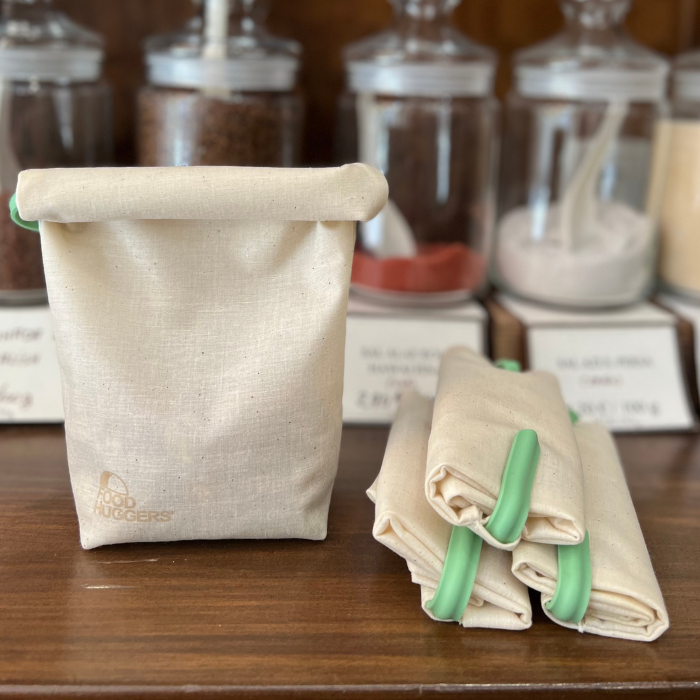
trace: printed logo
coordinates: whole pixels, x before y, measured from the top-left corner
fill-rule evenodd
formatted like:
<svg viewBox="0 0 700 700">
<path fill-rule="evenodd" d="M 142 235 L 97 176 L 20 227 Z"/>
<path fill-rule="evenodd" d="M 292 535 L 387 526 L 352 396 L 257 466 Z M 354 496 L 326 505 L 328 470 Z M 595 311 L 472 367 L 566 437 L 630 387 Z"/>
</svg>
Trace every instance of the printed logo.
<svg viewBox="0 0 700 700">
<path fill-rule="evenodd" d="M 126 485 L 122 479 L 113 473 L 106 471 L 101 474 L 99 489 L 94 508 L 95 513 L 105 518 L 119 521 L 134 522 L 157 522 L 161 523 L 170 522 L 175 512 L 171 511 L 137 510 L 136 500 L 130 496 Z"/>
</svg>

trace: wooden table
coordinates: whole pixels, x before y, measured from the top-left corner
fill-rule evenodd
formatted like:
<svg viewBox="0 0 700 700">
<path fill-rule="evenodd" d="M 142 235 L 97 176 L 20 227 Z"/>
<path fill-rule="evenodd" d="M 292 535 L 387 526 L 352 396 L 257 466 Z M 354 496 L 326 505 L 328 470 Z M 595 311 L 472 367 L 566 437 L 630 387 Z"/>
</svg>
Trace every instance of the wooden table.
<svg viewBox="0 0 700 700">
<path fill-rule="evenodd" d="M 340 470 L 331 507 L 329 537 L 323 544 L 299 541 L 229 541 L 113 546 L 87 552 L 81 550 L 67 471 L 63 433 L 60 428 L 0 428 L 0 696 L 171 698 L 189 693 L 198 698 L 249 697 L 400 697 L 465 692 L 478 699 L 506 696 L 547 698 L 700 696 L 700 438 L 696 436 L 622 437 L 619 442 L 633 495 L 671 617 L 671 631 L 652 645 L 572 633 L 547 621 L 534 598 L 535 623 L 529 632 L 473 631 L 429 620 L 420 609 L 418 588 L 410 582 L 404 562 L 372 539 L 373 508 L 363 492 L 378 471 L 386 439 L 385 429 L 347 429 L 344 434 Z"/>
</svg>

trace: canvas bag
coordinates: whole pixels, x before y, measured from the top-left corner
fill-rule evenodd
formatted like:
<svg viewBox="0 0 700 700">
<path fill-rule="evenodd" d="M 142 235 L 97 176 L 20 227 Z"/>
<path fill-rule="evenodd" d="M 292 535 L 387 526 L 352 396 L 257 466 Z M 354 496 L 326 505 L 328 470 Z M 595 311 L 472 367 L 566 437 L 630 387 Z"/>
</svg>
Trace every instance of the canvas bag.
<svg viewBox="0 0 700 700">
<path fill-rule="evenodd" d="M 469 527 L 491 545 L 512 551 L 521 539 L 503 544 L 489 534 L 485 526 L 499 496 L 502 477 L 514 437 L 521 428 L 537 431 L 541 452 L 532 490 L 529 514 L 521 536 L 527 540 L 555 544 L 576 544 L 584 539 L 584 494 L 580 458 L 569 415 L 556 378 L 548 372 L 508 372 L 493 366 L 486 358 L 464 347 L 456 347 L 447 351 L 441 360 L 427 460 L 425 487 L 428 500 L 438 513 L 450 523 Z"/>
<path fill-rule="evenodd" d="M 46 277 L 63 385 L 68 458 L 83 548 L 123 542 L 227 538 L 325 538 L 329 501 L 339 453 L 346 311 L 356 220 L 371 220 L 387 201 L 387 183 L 378 170 L 358 164 L 328 169 L 283 169 L 216 167 L 37 170 L 20 173 L 17 195 L 18 212 L 24 220 L 39 220 Z"/>
<path fill-rule="evenodd" d="M 593 424 L 578 424 L 575 430 L 581 453 L 585 480 L 586 520 L 589 537 L 591 568 L 591 596 L 585 615 L 579 624 L 566 623 L 556 619 L 545 606 L 552 598 L 556 589 L 558 562 L 556 547 L 522 541 L 513 554 L 513 571 L 520 580 L 541 593 L 543 609 L 550 618 L 563 626 L 599 635 L 639 641 L 653 641 L 669 628 L 669 619 L 628 488 L 613 438 L 604 426 Z"/>
<path fill-rule="evenodd" d="M 433 402 L 413 392 L 406 392 L 402 397 L 390 434 L 380 474 L 367 493 L 375 505 L 374 538 L 407 561 L 413 582 L 421 586 L 422 609 L 431 617 L 436 618 L 426 605 L 434 597 L 441 575 L 452 527 L 431 508 L 424 495 L 423 483 Z M 472 594 L 460 624 L 465 627 L 482 627 L 524 631 L 531 626 L 531 608 L 527 590 L 511 573 L 511 554 L 483 544 Z"/>
</svg>

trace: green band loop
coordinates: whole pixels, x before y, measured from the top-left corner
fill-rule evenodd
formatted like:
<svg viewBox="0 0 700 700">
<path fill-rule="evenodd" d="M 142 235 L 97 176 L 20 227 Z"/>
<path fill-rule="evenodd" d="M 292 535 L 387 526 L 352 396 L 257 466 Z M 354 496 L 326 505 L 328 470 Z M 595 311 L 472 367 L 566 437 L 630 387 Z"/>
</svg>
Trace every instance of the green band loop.
<svg viewBox="0 0 700 700">
<path fill-rule="evenodd" d="M 557 583 L 554 596 L 545 606 L 556 619 L 566 622 L 578 624 L 583 618 L 589 603 L 591 592 L 591 569 L 589 535 L 587 531 L 583 542 L 577 545 L 558 545 L 558 568 Z"/>
<path fill-rule="evenodd" d="M 503 475 L 498 499 L 485 528 L 498 542 L 505 545 L 515 542 L 520 536 L 528 516 L 532 489 L 540 455 L 540 449 L 537 433 L 532 430 L 521 430 L 515 435 Z M 519 374 L 523 369 L 519 361 L 511 359 L 499 359 L 493 363 L 498 368 Z"/>
<path fill-rule="evenodd" d="M 13 222 L 21 227 L 34 232 L 39 232 L 39 223 L 36 221 L 26 221 L 20 217 L 16 202 L 16 193 L 12 195 L 9 201 L 10 216 Z"/>
<path fill-rule="evenodd" d="M 521 364 L 517 360 L 511 359 L 507 359 L 503 358 L 495 361 L 494 366 L 500 369 L 513 372 L 521 372 L 522 368 Z"/>
<path fill-rule="evenodd" d="M 533 429 L 519 431 L 514 438 L 501 482 L 500 492 L 494 509 L 485 526 L 486 530 L 501 544 L 509 544 L 515 542 L 521 534 L 529 513 L 532 488 L 540 457 L 540 448 L 537 434 Z"/>
<path fill-rule="evenodd" d="M 436 592 L 432 600 L 426 603 L 426 607 L 440 620 L 451 620 L 459 622 L 463 616 L 469 602 L 477 572 L 482 543 L 482 539 L 467 527 L 454 526 L 452 530 L 442 573 Z"/>
</svg>

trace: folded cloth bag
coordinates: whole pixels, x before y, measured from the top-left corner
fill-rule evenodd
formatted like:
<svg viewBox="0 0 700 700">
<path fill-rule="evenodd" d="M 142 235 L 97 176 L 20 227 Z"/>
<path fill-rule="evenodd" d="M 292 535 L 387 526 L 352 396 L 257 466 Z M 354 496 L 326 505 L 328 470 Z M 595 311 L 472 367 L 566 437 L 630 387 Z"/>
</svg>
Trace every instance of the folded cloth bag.
<svg viewBox="0 0 700 700">
<path fill-rule="evenodd" d="M 427 498 L 434 509 L 450 523 L 469 527 L 492 546 L 513 550 L 522 537 L 531 541 L 555 544 L 576 544 L 584 539 L 584 496 L 580 457 L 569 415 L 556 379 L 552 374 L 540 371 L 521 373 L 505 371 L 494 366 L 485 358 L 464 347 L 455 347 L 446 352 L 441 362 L 427 460 L 425 487 Z M 489 532 L 488 524 L 500 495 L 505 469 L 516 434 L 522 430 L 536 433 L 540 453 L 531 487 L 529 506 L 526 498 L 520 503 L 523 518 L 516 517 L 515 522 L 525 522 L 507 539 L 498 539 Z M 519 490 L 518 495 L 526 494 L 529 488 Z"/>
<path fill-rule="evenodd" d="M 414 582 L 421 585 L 422 606 L 426 613 L 437 620 L 430 606 L 441 578 L 452 527 L 431 508 L 424 495 L 423 481 L 433 402 L 411 391 L 403 395 L 390 434 L 380 474 L 367 493 L 375 503 L 375 520 L 373 535 L 380 542 L 406 560 Z M 511 554 L 483 544 L 469 601 L 459 622 L 464 626 L 522 630 L 531 627 L 531 607 L 527 590 L 511 573 Z"/>
<path fill-rule="evenodd" d="M 513 551 L 513 571 L 518 578 L 532 588 L 540 591 L 544 611 L 550 618 L 566 627 L 604 636 L 641 641 L 653 641 L 669 628 L 669 620 L 663 599 L 650 559 L 612 436 L 604 426 L 593 424 L 577 424 L 575 431 L 581 452 L 585 484 L 586 516 L 590 554 L 590 588 L 580 593 L 590 596 L 583 618 L 576 622 L 559 620 L 549 608 L 559 585 L 568 585 L 574 596 L 577 581 L 559 582 L 559 565 L 563 550 L 576 549 L 523 542 Z"/>
<path fill-rule="evenodd" d="M 339 453 L 346 311 L 356 220 L 372 219 L 387 200 L 387 183 L 378 170 L 360 164 L 328 169 L 278 169 L 219 167 L 36 170 L 20 173 L 16 202 L 22 219 L 40 221 L 43 256 L 63 384 L 68 460 L 84 548 L 122 542 L 226 538 L 324 538 L 330 496 Z"/>
</svg>

